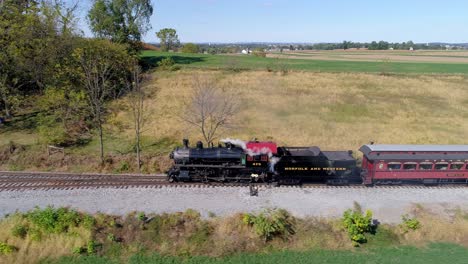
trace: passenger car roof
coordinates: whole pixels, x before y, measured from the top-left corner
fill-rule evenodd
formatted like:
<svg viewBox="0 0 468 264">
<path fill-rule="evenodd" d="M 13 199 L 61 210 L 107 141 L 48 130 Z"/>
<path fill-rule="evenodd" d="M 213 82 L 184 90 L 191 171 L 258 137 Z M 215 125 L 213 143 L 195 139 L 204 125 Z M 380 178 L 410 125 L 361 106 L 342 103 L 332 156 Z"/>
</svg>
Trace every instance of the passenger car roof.
<svg viewBox="0 0 468 264">
<path fill-rule="evenodd" d="M 468 145 L 364 145 L 359 149 L 369 160 L 381 159 L 379 160 L 396 159 L 406 160 L 429 159 L 445 159 L 449 160 L 468 159 Z"/>
<path fill-rule="evenodd" d="M 379 152 L 377 151 L 386 152 L 401 152 L 399 151 L 408 152 L 468 152 L 468 145 L 393 145 L 387 144 L 389 145 L 381 144 L 372 145 L 363 145 L 359 150 L 365 154 L 367 154 L 370 152 Z"/>
</svg>

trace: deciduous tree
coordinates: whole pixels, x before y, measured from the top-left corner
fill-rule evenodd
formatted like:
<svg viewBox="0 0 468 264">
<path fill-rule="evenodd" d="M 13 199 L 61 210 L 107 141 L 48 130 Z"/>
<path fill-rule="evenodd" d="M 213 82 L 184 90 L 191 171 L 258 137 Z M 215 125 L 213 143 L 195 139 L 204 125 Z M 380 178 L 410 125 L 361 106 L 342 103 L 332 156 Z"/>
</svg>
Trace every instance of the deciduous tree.
<svg viewBox="0 0 468 264">
<path fill-rule="evenodd" d="M 0 104 L 7 115 L 11 115 L 13 107 L 19 103 L 18 98 L 37 92 L 41 92 L 49 85 L 61 86 L 58 80 L 54 78 L 57 70 L 63 68 L 64 62 L 69 57 L 75 41 L 74 14 L 76 6 L 67 7 L 61 0 L 49 1 L 23 1 L 5 0 L 0 15 Z"/>
<path fill-rule="evenodd" d="M 89 107 L 95 122 L 99 133 L 100 151 L 101 162 L 104 162 L 103 126 L 105 110 L 106 110 L 105 102 L 124 82 L 127 75 L 125 72 L 125 67 L 129 60 L 128 55 L 124 46 L 113 43 L 107 40 L 98 40 L 94 39 L 85 41 L 83 46 L 75 50 L 73 54 L 79 65 L 78 69 L 80 73 L 80 79 L 84 87 L 89 103 Z"/>
<path fill-rule="evenodd" d="M 155 33 L 160 40 L 161 51 L 167 51 L 172 50 L 178 46 L 180 42 L 179 41 L 177 33 L 175 29 L 169 28 L 163 28 L 165 29 L 161 29 L 159 32 Z"/>
<path fill-rule="evenodd" d="M 153 7 L 150 0 L 95 0 L 93 5 L 88 14 L 89 23 L 92 30 L 96 36 L 103 38 L 107 38 L 115 42 L 130 44 L 133 49 L 139 49 L 140 47 L 141 36 L 145 34 L 151 27 L 149 20 L 153 12 Z"/>
<path fill-rule="evenodd" d="M 143 77 L 141 69 L 137 63 L 131 64 L 130 74 L 131 72 L 131 78 L 127 81 L 126 85 L 128 93 L 127 103 L 131 112 L 131 116 L 134 130 L 135 134 L 135 147 L 137 162 L 137 167 L 139 172 L 141 172 L 141 135 L 143 131 L 143 128 L 148 117 L 148 110 L 146 106 L 145 101 L 146 96 L 145 92 L 142 88 L 142 79 Z"/>
</svg>

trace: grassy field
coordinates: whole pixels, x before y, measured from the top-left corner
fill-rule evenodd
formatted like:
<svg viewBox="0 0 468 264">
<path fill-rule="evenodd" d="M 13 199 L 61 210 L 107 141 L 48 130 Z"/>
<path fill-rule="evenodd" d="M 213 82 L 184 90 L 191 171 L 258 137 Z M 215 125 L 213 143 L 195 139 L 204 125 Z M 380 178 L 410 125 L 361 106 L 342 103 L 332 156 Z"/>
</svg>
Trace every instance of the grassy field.
<svg viewBox="0 0 468 264">
<path fill-rule="evenodd" d="M 302 55 L 308 58 L 284 58 L 280 59 L 274 58 L 265 58 L 252 56 L 232 55 L 185 54 L 181 53 L 165 53 L 154 51 L 144 51 L 142 55 L 143 60 L 149 65 L 155 65 L 164 58 L 169 57 L 173 58 L 175 62 L 186 68 L 226 69 L 243 70 L 276 70 L 281 69 L 299 71 L 330 72 L 356 72 L 379 73 L 420 74 L 424 73 L 435 74 L 464 74 L 468 73 L 468 63 L 459 63 L 441 62 L 436 60 L 433 62 L 401 62 L 389 60 L 387 61 L 377 58 L 370 61 L 359 61 L 359 58 L 342 60 L 333 60 L 337 55 L 333 53 L 332 54 L 322 55 L 316 59 L 310 59 L 308 54 Z"/>
<path fill-rule="evenodd" d="M 455 50 L 454 51 L 430 50 L 419 50 L 415 51 L 401 50 L 332 50 L 328 51 L 316 50 L 305 50 L 301 51 L 297 51 L 275 52 L 268 54 L 268 57 L 277 58 L 302 59 L 319 60 L 344 61 L 357 61 L 380 62 L 386 61 L 391 62 L 401 62 L 424 63 L 455 63 L 464 64 L 468 63 L 468 52 Z"/>
<path fill-rule="evenodd" d="M 336 73 L 292 72 L 287 73 L 260 71 L 246 71 L 236 72 L 220 70 L 184 69 L 176 72 L 159 71 L 153 72 L 153 79 L 144 87 L 150 95 L 147 102 L 149 118 L 144 128 L 143 149 L 145 156 L 145 172 L 161 172 L 170 164 L 167 153 L 185 137 L 189 137 L 192 143 L 202 138 L 199 131 L 183 122 L 181 116 L 190 100 L 195 78 L 211 79 L 217 87 L 231 91 L 236 94 L 243 107 L 236 117 L 236 128 L 220 132 L 218 139 L 231 137 L 249 140 L 255 137 L 261 140 L 273 140 L 282 145 L 315 145 L 332 150 L 348 149 L 356 151 L 362 145 L 371 142 L 393 144 L 468 144 L 468 88 L 468 77 L 460 75 L 383 75 L 360 73 Z M 97 163 L 98 143 L 95 137 L 88 145 L 66 149 L 67 156 L 48 156 L 38 137 L 32 121 L 25 122 L 26 130 L 22 126 L 2 128 L 1 144 L 6 151 L 8 142 L 13 141 L 26 146 L 24 152 L 0 155 L 0 169 L 28 169 L 74 171 L 103 171 L 124 172 L 133 171 L 132 135 L 130 114 L 122 104 L 127 99 L 123 98 L 112 103 L 105 130 L 105 147 L 113 162 L 102 169 Z"/>
<path fill-rule="evenodd" d="M 155 86 L 161 88 L 151 104 L 154 113 L 160 113 L 148 123 L 149 132 L 156 138 L 168 137 L 181 138 L 188 135 L 191 139 L 200 139 L 198 131 L 187 125 L 179 118 L 191 96 L 191 86 L 195 78 L 205 78 L 213 80 L 220 88 L 234 91 L 242 103 L 242 108 L 237 117 L 238 128 L 223 132 L 219 137 L 236 137 L 244 139 L 256 138 L 277 141 L 281 144 L 292 145 L 318 145 L 330 149 L 356 149 L 372 140 L 378 143 L 399 144 L 467 144 L 468 126 L 464 121 L 468 116 L 468 92 L 467 88 L 468 80 L 463 76 L 386 76 L 358 73 L 321 73 L 295 72 L 284 75 L 272 72 L 258 71 L 235 73 L 219 71 L 197 71 L 163 72 L 155 78 Z M 121 111 L 122 118 L 126 113 Z"/>
<path fill-rule="evenodd" d="M 61 208 L 36 209 L 25 214 L 17 213 L 0 220 L 0 245 L 7 245 L 14 250 L 5 251 L 5 246 L 0 246 L 0 263 L 179 263 L 273 263 L 312 263 L 407 263 L 465 263 L 468 256 L 468 218 L 466 213 L 462 211 L 455 212 L 449 217 L 436 215 L 419 206 L 414 206 L 410 216 L 419 222 L 419 227 L 414 229 L 405 229 L 405 224 L 380 224 L 365 234 L 367 242 L 354 247 L 341 219 L 327 218 L 295 218 L 285 211 L 257 224 L 246 223 L 244 213 L 220 217 L 214 215 L 203 219 L 198 212 L 189 209 L 185 212 L 158 214 L 131 213 L 125 216 L 109 215 L 101 213 L 91 215 Z M 271 227 L 276 225 L 271 237 L 267 241 L 257 228 L 265 225 Z"/>
<path fill-rule="evenodd" d="M 192 264 L 235 264 L 254 263 L 258 264 L 283 263 L 296 263 L 300 264 L 311 263 L 332 263 L 336 264 L 361 263 L 377 263 L 381 264 L 400 263 L 423 264 L 438 264 L 442 263 L 465 264 L 468 256 L 468 249 L 456 245 L 448 244 L 432 244 L 426 248 L 404 247 L 375 249 L 367 252 L 318 250 L 299 252 L 286 251 L 269 254 L 243 254 L 226 258 L 220 258 L 198 257 L 189 258 L 171 257 L 156 255 L 147 256 L 143 255 L 136 255 L 130 258 L 128 263 L 135 264 L 173 264 L 177 263 Z M 79 258 L 67 257 L 57 261 L 43 262 L 53 264 L 83 264 L 85 263 L 96 264 L 119 263 L 108 258 L 94 257 L 83 257 Z"/>
</svg>

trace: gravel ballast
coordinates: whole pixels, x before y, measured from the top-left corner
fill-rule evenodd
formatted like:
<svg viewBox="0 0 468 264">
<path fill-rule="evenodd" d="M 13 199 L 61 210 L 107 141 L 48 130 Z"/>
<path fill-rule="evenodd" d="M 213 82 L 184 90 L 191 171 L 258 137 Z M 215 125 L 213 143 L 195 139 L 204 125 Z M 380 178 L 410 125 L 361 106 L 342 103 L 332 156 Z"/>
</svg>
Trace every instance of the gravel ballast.
<svg viewBox="0 0 468 264">
<path fill-rule="evenodd" d="M 363 188 L 340 187 L 308 188 L 289 187 L 271 188 L 261 187 L 258 196 L 249 196 L 249 187 L 205 187 L 199 188 L 177 187 L 163 187 L 161 188 L 95 189 L 7 191 L 0 192 L 0 217 L 17 211 L 27 211 L 32 209 L 36 206 L 43 207 L 50 205 L 57 207 L 66 206 L 91 213 L 100 212 L 119 215 L 135 211 L 143 211 L 147 213 L 156 213 L 184 211 L 189 208 L 197 210 L 206 216 L 211 212 L 217 215 L 229 215 L 238 212 L 252 212 L 259 211 L 265 208 L 283 208 L 300 217 L 308 216 L 339 217 L 347 209 L 353 207 L 353 202 L 359 203 L 363 209 L 372 209 L 375 218 L 382 222 L 396 223 L 401 221 L 401 215 L 406 213 L 417 204 L 429 209 L 437 213 L 448 215 L 456 209 L 468 210 L 468 189 L 463 187 L 458 188 L 450 187 L 427 188 L 423 187 L 385 187 Z"/>
</svg>

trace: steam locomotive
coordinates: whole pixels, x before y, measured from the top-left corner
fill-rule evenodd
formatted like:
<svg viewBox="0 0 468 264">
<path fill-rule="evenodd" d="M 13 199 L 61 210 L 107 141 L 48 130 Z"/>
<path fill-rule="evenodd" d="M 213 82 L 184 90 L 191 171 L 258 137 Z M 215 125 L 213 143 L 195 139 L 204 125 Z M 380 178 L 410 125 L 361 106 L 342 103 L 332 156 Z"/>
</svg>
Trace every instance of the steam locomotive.
<svg viewBox="0 0 468 264">
<path fill-rule="evenodd" d="M 427 185 L 454 183 L 468 184 L 468 145 L 376 145 L 372 143 L 361 147 L 362 157 L 362 163 L 359 167 L 351 151 L 322 151 L 318 146 L 304 147 L 294 147 L 278 146 L 273 142 L 223 140 L 224 144 L 204 148 L 202 142 L 197 142 L 195 147 L 191 148 L 188 139 L 183 139 L 183 146 L 171 151 L 170 158 L 174 160 L 173 166 L 167 173 L 169 182 L 180 181 L 184 182 L 197 181 L 207 182 L 211 181 L 226 182 L 265 182 L 279 184 L 299 184 L 305 182 L 317 182 L 338 185 L 358 182 L 366 185 L 383 184 L 421 183 Z"/>
<path fill-rule="evenodd" d="M 264 142 L 254 141 L 244 142 L 237 140 L 226 140 L 222 146 L 204 148 L 202 142 L 197 142 L 195 148 L 190 148 L 188 139 L 183 139 L 183 147 L 171 151 L 170 158 L 174 160 L 174 166 L 167 172 L 169 181 L 195 181 L 244 182 L 259 181 L 286 184 L 299 184 L 303 182 L 325 182 L 329 184 L 345 184 L 356 175 L 356 161 L 352 156 L 352 151 L 322 151 L 317 147 L 279 147 L 273 142 Z"/>
</svg>

